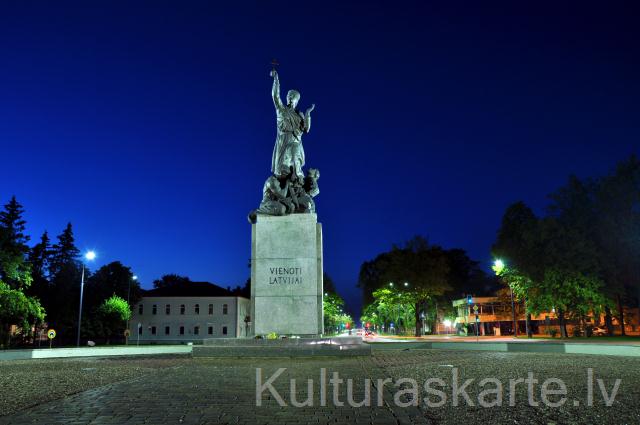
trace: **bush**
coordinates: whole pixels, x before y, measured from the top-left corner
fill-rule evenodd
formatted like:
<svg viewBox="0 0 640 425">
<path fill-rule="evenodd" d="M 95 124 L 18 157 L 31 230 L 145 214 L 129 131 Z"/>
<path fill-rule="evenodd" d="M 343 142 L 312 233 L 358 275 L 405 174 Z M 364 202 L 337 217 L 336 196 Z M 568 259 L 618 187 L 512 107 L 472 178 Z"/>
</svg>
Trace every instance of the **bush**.
<svg viewBox="0 0 640 425">
<path fill-rule="evenodd" d="M 555 338 L 555 337 L 558 332 L 558 330 L 554 328 L 552 328 L 548 330 L 549 336 L 550 334 L 551 338 Z"/>
</svg>

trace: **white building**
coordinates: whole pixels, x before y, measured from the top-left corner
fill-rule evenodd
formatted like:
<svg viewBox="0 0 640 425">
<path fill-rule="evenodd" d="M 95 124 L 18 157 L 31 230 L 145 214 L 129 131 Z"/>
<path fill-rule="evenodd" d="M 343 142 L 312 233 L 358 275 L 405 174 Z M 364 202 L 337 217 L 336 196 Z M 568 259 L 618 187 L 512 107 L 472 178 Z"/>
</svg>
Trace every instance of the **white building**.
<svg viewBox="0 0 640 425">
<path fill-rule="evenodd" d="M 227 290 L 207 282 L 190 282 L 190 283 L 145 291 L 140 301 L 134 306 L 129 327 L 129 343 L 178 343 L 199 342 L 208 338 L 228 338 L 245 337 L 250 334 L 246 321 L 250 312 L 250 302 L 247 298 L 236 296 Z"/>
</svg>

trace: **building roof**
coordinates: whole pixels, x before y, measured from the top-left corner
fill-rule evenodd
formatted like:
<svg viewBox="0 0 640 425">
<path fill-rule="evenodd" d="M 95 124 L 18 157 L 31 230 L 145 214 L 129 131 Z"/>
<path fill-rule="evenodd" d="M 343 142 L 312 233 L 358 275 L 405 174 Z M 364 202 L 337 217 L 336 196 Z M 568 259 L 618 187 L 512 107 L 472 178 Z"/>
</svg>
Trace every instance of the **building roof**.
<svg viewBox="0 0 640 425">
<path fill-rule="evenodd" d="M 142 296 L 145 297 L 232 297 L 236 296 L 230 291 L 209 282 L 190 282 L 187 284 L 177 284 L 166 287 L 143 291 Z"/>
</svg>

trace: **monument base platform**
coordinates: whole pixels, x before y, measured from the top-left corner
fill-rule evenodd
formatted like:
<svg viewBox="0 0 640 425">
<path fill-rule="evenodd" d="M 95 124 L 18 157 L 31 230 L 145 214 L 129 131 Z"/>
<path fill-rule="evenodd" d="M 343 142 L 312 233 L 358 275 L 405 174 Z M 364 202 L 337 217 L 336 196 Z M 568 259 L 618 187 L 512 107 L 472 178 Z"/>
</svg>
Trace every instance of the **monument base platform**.
<svg viewBox="0 0 640 425">
<path fill-rule="evenodd" d="M 322 227 L 318 222 L 316 214 L 294 214 L 283 216 L 271 216 L 258 214 L 256 223 L 252 225 L 251 292 L 251 317 L 254 335 L 265 336 L 272 333 L 280 335 L 307 337 L 316 337 L 323 334 L 323 303 Z"/>
<path fill-rule="evenodd" d="M 270 340 L 266 339 L 225 339 L 219 338 L 205 339 L 202 346 L 193 346 L 193 357 L 298 357 L 321 356 L 337 356 L 346 357 L 371 355 L 371 346 L 363 341 L 361 337 L 336 337 L 334 338 L 291 338 Z"/>
</svg>

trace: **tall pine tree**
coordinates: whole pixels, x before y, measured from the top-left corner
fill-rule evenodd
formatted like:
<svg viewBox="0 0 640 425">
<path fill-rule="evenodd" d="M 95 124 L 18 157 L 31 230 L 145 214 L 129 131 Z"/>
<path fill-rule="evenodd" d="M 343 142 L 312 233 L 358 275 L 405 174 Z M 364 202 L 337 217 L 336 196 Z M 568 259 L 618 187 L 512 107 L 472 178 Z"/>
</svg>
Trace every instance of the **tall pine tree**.
<svg viewBox="0 0 640 425">
<path fill-rule="evenodd" d="M 76 331 L 81 273 L 81 265 L 78 259 L 80 250 L 76 247 L 71 223 L 69 223 L 61 234 L 57 237 L 58 241 L 52 248 L 51 261 L 49 267 L 49 277 L 50 281 L 49 294 L 46 298 L 45 305 L 48 315 L 48 324 L 58 330 L 59 337 L 63 343 L 72 341 Z"/>
<path fill-rule="evenodd" d="M 78 259 L 80 251 L 75 245 L 75 239 L 73 233 L 72 224 L 68 223 L 62 234 L 57 237 L 58 241 L 57 243 L 53 245 L 50 265 L 49 270 L 51 275 L 55 277 L 64 267 L 72 265 L 78 267 L 79 265 Z"/>
<path fill-rule="evenodd" d="M 37 297 L 42 301 L 46 299 L 48 295 L 49 285 L 49 276 L 48 272 L 52 253 L 49 236 L 46 230 L 42 235 L 39 243 L 35 244 L 31 249 L 28 255 L 28 261 L 31 267 L 33 281 L 28 291 L 29 294 Z"/>
<path fill-rule="evenodd" d="M 29 238 L 25 233 L 25 228 L 26 222 L 23 218 L 24 210 L 13 195 L 10 202 L 4 205 L 4 210 L 0 212 L 0 279 L 6 283 L 12 288 L 21 290 L 28 287 L 31 282 L 30 265 L 26 262 L 26 256 L 29 251 L 28 242 Z"/>
</svg>

